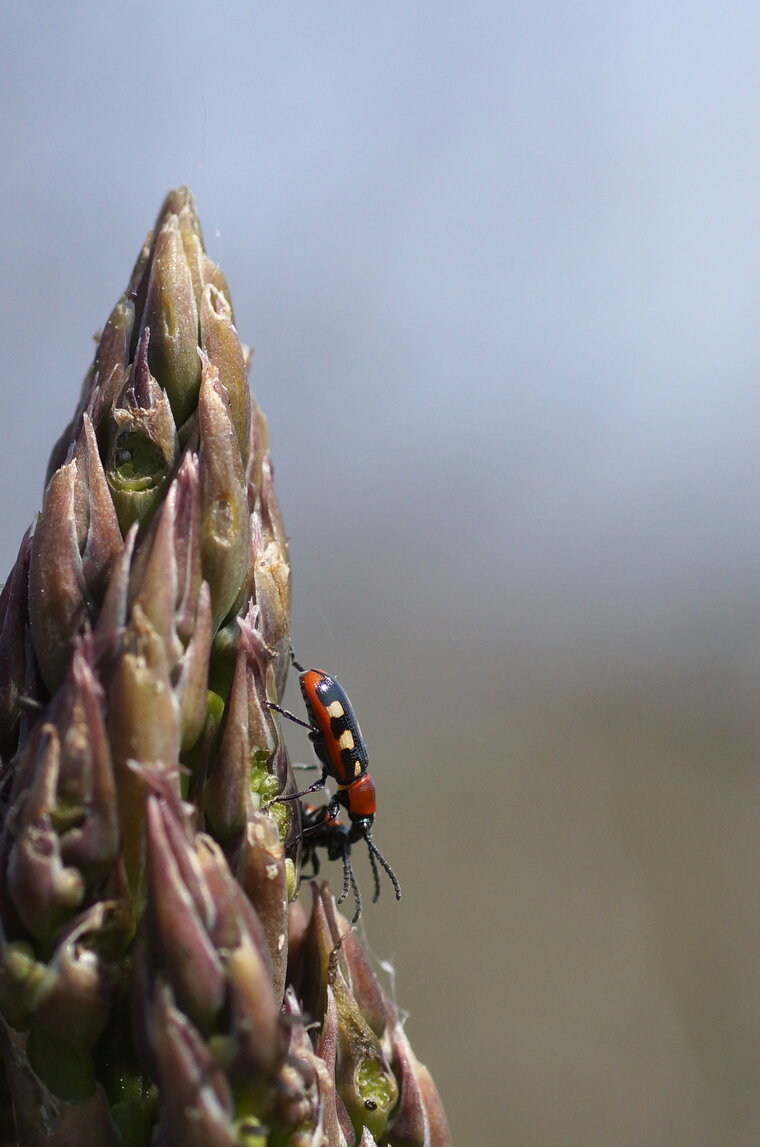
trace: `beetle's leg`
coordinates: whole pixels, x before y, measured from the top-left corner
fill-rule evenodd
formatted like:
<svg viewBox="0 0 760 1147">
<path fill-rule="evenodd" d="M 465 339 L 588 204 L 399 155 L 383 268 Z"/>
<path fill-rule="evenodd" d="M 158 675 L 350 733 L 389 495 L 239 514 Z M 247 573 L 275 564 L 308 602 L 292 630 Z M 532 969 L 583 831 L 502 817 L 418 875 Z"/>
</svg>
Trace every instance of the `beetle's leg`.
<svg viewBox="0 0 760 1147">
<path fill-rule="evenodd" d="M 357 923 L 362 913 L 362 905 L 360 891 L 353 870 L 350 860 L 350 849 L 346 843 L 341 853 L 341 857 L 343 865 L 343 887 L 341 893 L 336 902 L 339 905 L 345 901 L 348 895 L 349 889 L 353 889 L 355 904 L 355 912 L 351 922 L 353 925 Z"/>
<path fill-rule="evenodd" d="M 311 853 L 311 855 L 307 857 L 306 862 L 302 861 L 301 870 L 300 874 L 302 879 L 309 879 L 316 878 L 320 870 L 320 862 L 315 848 Z M 312 870 L 310 873 L 304 871 L 305 866 L 311 862 Z"/>
<path fill-rule="evenodd" d="M 349 861 L 348 866 L 350 879 L 354 894 L 355 904 L 355 912 L 351 922 L 353 926 L 358 922 L 362 913 L 362 902 L 359 887 L 352 868 Z"/>
<path fill-rule="evenodd" d="M 320 779 L 304 790 L 285 796 L 281 795 L 269 802 L 265 807 L 265 812 L 272 804 L 279 803 L 284 803 L 299 799 L 305 795 L 308 795 L 319 790 L 325 786 L 327 777 L 327 773 L 324 771 Z"/>
</svg>

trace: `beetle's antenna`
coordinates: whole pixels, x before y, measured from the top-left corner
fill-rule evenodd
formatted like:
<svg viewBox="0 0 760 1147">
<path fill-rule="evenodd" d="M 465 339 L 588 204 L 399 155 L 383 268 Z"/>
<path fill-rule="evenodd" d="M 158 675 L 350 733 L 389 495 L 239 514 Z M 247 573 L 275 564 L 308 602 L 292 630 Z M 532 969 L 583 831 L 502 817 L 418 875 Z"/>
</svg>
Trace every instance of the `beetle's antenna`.
<svg viewBox="0 0 760 1147">
<path fill-rule="evenodd" d="M 380 892 L 380 887 L 379 874 L 377 870 L 376 859 L 386 872 L 392 882 L 397 900 L 401 900 L 401 892 L 400 885 L 396 876 L 391 867 L 376 847 L 369 831 L 365 831 L 365 838 L 368 848 L 375 881 L 375 894 L 372 901 L 378 900 Z"/>
<path fill-rule="evenodd" d="M 373 899 L 373 903 L 378 900 L 380 893 L 380 882 L 379 873 L 374 853 L 375 851 L 368 840 L 369 855 L 374 881 L 375 889 Z"/>
</svg>

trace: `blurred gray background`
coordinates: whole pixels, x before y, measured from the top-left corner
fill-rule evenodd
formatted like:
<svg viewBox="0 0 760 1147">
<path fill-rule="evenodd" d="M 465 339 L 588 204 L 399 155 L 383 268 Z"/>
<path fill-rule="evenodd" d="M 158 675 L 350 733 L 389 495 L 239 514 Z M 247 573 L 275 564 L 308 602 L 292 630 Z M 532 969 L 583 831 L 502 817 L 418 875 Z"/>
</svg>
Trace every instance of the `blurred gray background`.
<svg viewBox="0 0 760 1147">
<path fill-rule="evenodd" d="M 184 181 L 194 189 L 210 252 L 228 273 L 241 337 L 256 347 L 251 384 L 269 418 L 278 489 L 293 550 L 297 656 L 342 678 L 363 721 L 381 802 L 375 837 L 404 885 L 400 906 L 387 886 L 362 923 L 377 958 L 392 960 L 413 1046 L 439 1083 L 459 1146 L 754 1145 L 760 1136 L 760 472 L 760 11 L 755 3 L 404 3 L 288 2 L 12 4 L 3 4 L 0 41 L 2 276 L 0 426 L 3 573 L 39 503 L 48 450 L 72 412 L 97 332 L 119 294 L 167 189 Z"/>
</svg>

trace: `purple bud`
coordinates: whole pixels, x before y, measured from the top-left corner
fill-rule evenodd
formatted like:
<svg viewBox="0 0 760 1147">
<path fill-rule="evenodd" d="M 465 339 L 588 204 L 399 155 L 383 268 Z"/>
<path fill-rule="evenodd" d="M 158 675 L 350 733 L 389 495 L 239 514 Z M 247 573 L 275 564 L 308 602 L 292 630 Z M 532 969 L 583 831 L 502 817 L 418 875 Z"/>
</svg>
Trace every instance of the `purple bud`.
<svg viewBox="0 0 760 1147">
<path fill-rule="evenodd" d="M 5 888 L 19 919 L 29 935 L 42 939 L 49 939 L 57 927 L 77 910 L 86 891 L 81 872 L 65 865 L 61 855 L 60 839 L 53 822 L 61 755 L 60 738 L 54 726 L 46 724 L 28 745 L 18 769 L 14 786 L 16 796 L 5 822 L 2 853 L 6 856 Z"/>
<path fill-rule="evenodd" d="M 123 961 L 129 933 L 129 921 L 123 905 L 108 901 L 97 903 L 75 919 L 57 939 L 54 953 L 39 977 L 35 977 L 25 985 L 25 1005 L 39 1026 L 49 1033 L 81 1051 L 90 1049 L 104 1029 L 112 1007 L 126 986 L 127 970 Z"/>
<path fill-rule="evenodd" d="M 224 999 L 224 973 L 221 961 L 208 932 L 208 915 L 213 910 L 209 896 L 203 896 L 204 882 L 192 842 L 177 823 L 167 805 L 154 796 L 148 798 L 147 819 L 148 829 L 147 842 L 148 935 L 153 958 L 164 971 L 178 1005 L 202 1032 L 209 1034 Z M 186 878 L 190 869 L 192 873 L 190 882 Z"/>
<path fill-rule="evenodd" d="M 159 982 L 151 1008 L 150 1030 L 160 1101 L 160 1118 L 154 1142 L 159 1147 L 234 1147 L 238 1141 L 235 1133 L 232 1097 L 224 1073 L 207 1045 L 191 1022 L 177 1006 L 170 985 Z"/>
</svg>

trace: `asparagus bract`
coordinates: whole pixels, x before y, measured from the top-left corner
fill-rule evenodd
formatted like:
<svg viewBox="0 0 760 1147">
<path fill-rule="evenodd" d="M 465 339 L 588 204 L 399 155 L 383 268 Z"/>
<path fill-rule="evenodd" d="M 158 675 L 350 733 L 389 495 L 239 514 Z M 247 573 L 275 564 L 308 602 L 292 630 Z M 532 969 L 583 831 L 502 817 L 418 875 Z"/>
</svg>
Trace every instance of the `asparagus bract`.
<svg viewBox="0 0 760 1147">
<path fill-rule="evenodd" d="M 302 811 L 298 800 L 271 803 L 298 791 L 273 705 L 280 702 L 290 663 L 290 571 L 286 538 L 273 486 L 266 422 L 248 390 L 249 351 L 238 339 L 227 282 L 206 254 L 191 195 L 184 187 L 168 194 L 123 294 L 107 320 L 72 420 L 53 448 L 42 509 L 0 594 L 0 1043 L 5 1086 L 0 1090 L 0 1138 L 23 1147 L 217 1147 L 311 1147 L 376 1143 L 394 1147 L 445 1147 L 451 1139 L 435 1086 L 410 1049 L 395 1008 L 381 989 L 357 935 L 337 912 L 329 886 L 313 884 L 309 914 L 298 900 Z"/>
</svg>

